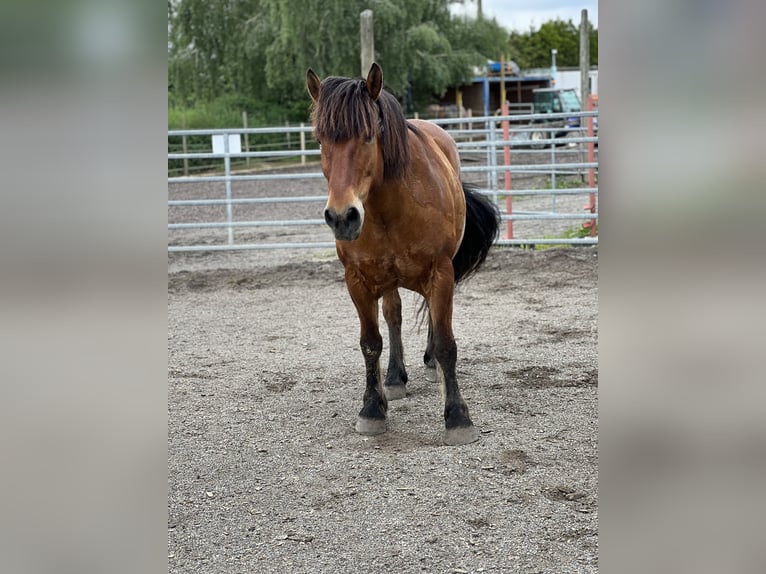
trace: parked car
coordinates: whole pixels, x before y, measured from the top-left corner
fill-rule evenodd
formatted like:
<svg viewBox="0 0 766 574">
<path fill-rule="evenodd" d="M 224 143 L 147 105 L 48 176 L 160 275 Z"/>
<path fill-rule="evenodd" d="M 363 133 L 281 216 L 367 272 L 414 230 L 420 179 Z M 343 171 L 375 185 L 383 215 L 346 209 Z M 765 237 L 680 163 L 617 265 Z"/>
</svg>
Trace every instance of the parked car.
<svg viewBox="0 0 766 574">
<path fill-rule="evenodd" d="M 566 89 L 552 88 L 542 88 L 533 90 L 533 113 L 538 114 L 578 113 L 582 111 L 582 106 L 575 90 L 570 88 Z M 551 135 L 556 138 L 564 137 L 573 129 L 580 128 L 580 115 L 575 115 L 562 119 L 554 119 L 550 120 L 542 119 L 534 120 L 533 123 L 545 126 L 546 130 L 534 131 L 529 135 L 533 147 L 545 147 L 545 143 L 534 143 L 546 139 L 550 139 Z M 549 128 L 562 128 L 556 132 Z"/>
</svg>

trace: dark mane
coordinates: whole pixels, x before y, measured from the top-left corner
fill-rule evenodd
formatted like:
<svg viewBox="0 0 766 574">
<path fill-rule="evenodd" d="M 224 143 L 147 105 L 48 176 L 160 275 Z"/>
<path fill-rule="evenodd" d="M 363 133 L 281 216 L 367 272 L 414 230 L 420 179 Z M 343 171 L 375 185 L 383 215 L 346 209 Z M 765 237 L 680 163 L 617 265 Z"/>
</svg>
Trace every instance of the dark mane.
<svg viewBox="0 0 766 574">
<path fill-rule="evenodd" d="M 332 142 L 346 141 L 355 138 L 378 138 L 382 149 L 385 179 L 401 179 L 409 163 L 409 147 L 407 143 L 407 124 L 399 103 L 394 96 L 385 90 L 381 91 L 376 101 L 371 100 L 364 80 L 339 77 L 328 77 L 322 81 L 318 101 L 314 103 L 311 115 L 315 137 L 319 140 L 328 140 Z"/>
</svg>

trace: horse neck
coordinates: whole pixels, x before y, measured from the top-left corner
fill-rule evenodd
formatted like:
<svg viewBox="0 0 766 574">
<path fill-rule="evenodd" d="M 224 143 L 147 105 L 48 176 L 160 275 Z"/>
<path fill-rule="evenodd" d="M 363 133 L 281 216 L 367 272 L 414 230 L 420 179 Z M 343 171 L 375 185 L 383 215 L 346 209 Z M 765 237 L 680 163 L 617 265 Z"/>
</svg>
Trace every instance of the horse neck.
<svg viewBox="0 0 766 574">
<path fill-rule="evenodd" d="M 383 220 L 388 220 L 399 217 L 403 204 L 406 203 L 404 194 L 406 193 L 403 181 L 382 180 L 373 184 L 365 204 L 365 211 L 372 217 Z"/>
</svg>

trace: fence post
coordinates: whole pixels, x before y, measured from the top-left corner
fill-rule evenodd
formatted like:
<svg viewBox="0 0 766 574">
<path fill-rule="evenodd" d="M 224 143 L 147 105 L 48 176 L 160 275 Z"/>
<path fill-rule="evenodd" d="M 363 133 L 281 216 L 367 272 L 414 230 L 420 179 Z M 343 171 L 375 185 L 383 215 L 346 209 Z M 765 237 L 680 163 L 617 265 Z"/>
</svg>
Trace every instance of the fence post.
<svg viewBox="0 0 766 574">
<path fill-rule="evenodd" d="M 497 133 L 495 122 L 495 118 L 493 115 L 488 122 L 489 129 L 488 138 L 488 165 L 490 169 L 487 173 L 487 186 L 493 193 L 494 197 L 496 201 L 497 187 Z"/>
<path fill-rule="evenodd" d="M 587 9 L 581 9 L 580 36 L 580 47 L 579 52 L 581 101 L 586 102 L 590 94 L 589 76 L 590 64 L 590 49 L 588 13 Z"/>
<path fill-rule="evenodd" d="M 511 184 L 511 173 L 510 169 L 511 161 L 510 138 L 509 122 L 506 118 L 502 124 L 503 129 L 504 151 L 504 187 L 506 191 L 510 192 L 512 187 Z M 506 196 L 506 211 L 507 215 L 512 215 L 512 197 L 509 192 Z M 509 219 L 507 223 L 506 239 L 513 239 L 513 221 Z M 509 108 L 507 100 L 503 99 L 502 103 L 501 112 L 503 116 L 509 115 Z"/>
<path fill-rule="evenodd" d="M 592 103 L 590 99 L 590 86 L 589 81 L 590 59 L 590 49 L 589 30 L 588 13 L 587 9 L 582 9 L 579 33 L 579 58 L 580 80 L 580 99 L 585 105 L 588 111 L 592 110 Z M 588 127 L 587 136 L 592 138 L 592 118 L 589 117 L 586 121 Z M 591 154 L 593 147 L 592 143 L 587 144 L 588 161 L 592 161 L 593 156 Z M 586 222 L 586 226 L 592 226 L 591 233 L 595 233 L 595 221 Z M 592 169 L 589 169 L 589 187 L 593 187 L 591 181 Z M 589 204 L 593 204 L 592 200 Z"/>
<path fill-rule="evenodd" d="M 246 130 L 248 129 L 248 118 L 246 110 L 242 111 L 243 128 Z M 247 153 L 249 153 L 249 134 L 245 131 L 244 135 L 245 151 Z M 250 158 L 246 156 L 246 165 L 249 166 L 250 164 Z"/>
<path fill-rule="evenodd" d="M 189 167 L 188 158 L 184 157 L 183 162 L 183 172 L 185 177 L 188 177 L 189 173 Z M 187 141 L 187 137 L 184 133 L 182 136 L 182 152 L 187 155 L 188 152 Z M 186 112 L 184 109 L 182 112 L 182 129 L 185 130 L 186 128 Z"/>
<path fill-rule="evenodd" d="M 306 138 L 304 129 L 305 125 L 302 121 L 300 124 L 301 129 L 300 138 L 301 160 L 301 165 L 306 165 L 306 157 L 305 153 L 306 149 Z"/>
<path fill-rule="evenodd" d="M 369 72 L 371 66 L 374 61 L 374 36 L 373 11 L 369 9 L 360 12 L 360 51 L 361 77 L 366 78 Z"/>
<path fill-rule="evenodd" d="M 228 244 L 233 246 L 233 228 L 231 224 L 233 220 L 232 198 L 231 187 L 231 165 L 230 158 L 229 135 L 228 133 L 224 133 L 224 153 L 225 175 L 226 202 L 227 210 L 228 236 Z"/>
<path fill-rule="evenodd" d="M 291 149 L 291 133 L 288 128 L 288 130 L 286 130 L 287 146 L 287 150 Z M 289 128 L 290 126 L 289 122 L 287 119 L 285 122 L 285 127 Z"/>
<path fill-rule="evenodd" d="M 587 146 L 588 152 L 588 163 L 595 163 L 595 145 L 593 141 L 589 141 Z M 591 192 L 589 195 L 589 203 L 584 208 L 594 214 L 596 210 L 596 202 L 595 193 Z M 588 170 L 588 188 L 596 188 L 595 179 L 595 169 L 591 166 Z M 593 116 L 587 116 L 587 135 L 590 139 L 594 136 L 593 121 Z M 596 236 L 596 219 L 585 222 L 584 227 L 589 228 L 591 236 Z M 589 95 L 586 101 L 586 111 L 592 111 L 594 108 L 594 99 L 592 95 Z"/>
<path fill-rule="evenodd" d="M 551 174 L 551 188 L 552 192 L 551 199 L 551 211 L 556 212 L 556 192 L 555 194 L 556 186 L 556 146 L 554 142 L 556 134 L 555 130 L 548 133 L 547 137 L 551 139 L 550 150 Z"/>
</svg>

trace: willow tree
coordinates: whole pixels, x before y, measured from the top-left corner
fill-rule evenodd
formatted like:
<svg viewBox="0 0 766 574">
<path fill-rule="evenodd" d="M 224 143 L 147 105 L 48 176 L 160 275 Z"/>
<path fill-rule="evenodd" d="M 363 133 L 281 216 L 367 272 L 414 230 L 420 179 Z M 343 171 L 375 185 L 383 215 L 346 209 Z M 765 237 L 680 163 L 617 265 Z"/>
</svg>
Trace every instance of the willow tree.
<svg viewBox="0 0 766 574">
<path fill-rule="evenodd" d="M 371 9 L 374 15 L 375 59 L 383 67 L 385 85 L 401 99 L 409 92 L 418 105 L 425 105 L 452 85 L 471 77 L 474 67 L 483 65 L 488 58 L 499 58 L 500 48 L 506 45 L 509 34 L 493 20 L 452 17 L 448 0 L 169 0 L 169 77 L 171 94 L 183 101 L 201 101 L 240 94 L 282 107 L 290 118 L 306 113 L 307 105 L 304 82 L 306 68 L 311 67 L 321 76 L 332 75 L 358 76 L 360 60 L 359 19 L 362 10 Z"/>
</svg>

